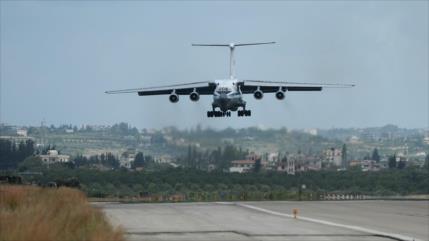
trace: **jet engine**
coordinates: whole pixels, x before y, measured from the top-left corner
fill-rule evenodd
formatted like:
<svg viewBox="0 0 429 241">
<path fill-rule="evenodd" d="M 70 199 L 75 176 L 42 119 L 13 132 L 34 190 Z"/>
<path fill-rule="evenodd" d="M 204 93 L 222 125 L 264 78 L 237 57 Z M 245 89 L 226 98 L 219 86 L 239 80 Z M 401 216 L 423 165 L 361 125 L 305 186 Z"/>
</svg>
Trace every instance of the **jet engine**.
<svg viewBox="0 0 429 241">
<path fill-rule="evenodd" d="M 190 99 L 193 101 L 198 101 L 200 97 L 199 93 L 194 91 L 194 93 L 193 91 L 190 95 Z"/>
<path fill-rule="evenodd" d="M 256 90 L 253 94 L 256 100 L 257 98 L 258 100 L 263 98 L 263 92 L 260 90 Z"/>
<path fill-rule="evenodd" d="M 171 94 L 170 94 L 169 98 L 170 102 L 175 103 L 179 101 L 179 96 L 177 94 L 173 93 Z"/>
<path fill-rule="evenodd" d="M 275 95 L 278 100 L 283 100 L 285 97 L 285 93 L 282 91 L 280 90 L 276 92 Z"/>
</svg>

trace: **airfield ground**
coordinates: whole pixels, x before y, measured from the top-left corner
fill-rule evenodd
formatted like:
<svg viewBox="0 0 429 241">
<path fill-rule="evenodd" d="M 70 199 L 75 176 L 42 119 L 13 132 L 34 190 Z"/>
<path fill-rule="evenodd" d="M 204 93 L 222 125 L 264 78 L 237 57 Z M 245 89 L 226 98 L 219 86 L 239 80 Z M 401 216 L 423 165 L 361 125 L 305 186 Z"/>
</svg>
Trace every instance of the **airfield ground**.
<svg viewBox="0 0 429 241">
<path fill-rule="evenodd" d="M 300 240 L 305 241 L 318 240 L 429 240 L 429 201 L 389 201 L 376 200 L 372 201 L 333 201 L 311 202 L 245 202 L 223 203 L 183 203 L 139 204 L 101 203 L 93 204 L 103 208 L 103 209 L 114 225 L 121 225 L 125 230 L 128 240 L 271 240 Z M 292 213 L 293 208 L 298 208 L 298 218 L 294 220 Z"/>
</svg>

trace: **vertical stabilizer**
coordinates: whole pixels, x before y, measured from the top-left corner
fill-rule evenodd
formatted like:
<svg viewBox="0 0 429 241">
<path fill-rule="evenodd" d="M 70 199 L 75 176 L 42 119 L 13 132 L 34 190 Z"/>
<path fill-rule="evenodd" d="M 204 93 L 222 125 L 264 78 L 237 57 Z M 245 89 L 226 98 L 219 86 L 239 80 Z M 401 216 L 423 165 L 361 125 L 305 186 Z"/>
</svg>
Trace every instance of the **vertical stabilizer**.
<svg viewBox="0 0 429 241">
<path fill-rule="evenodd" d="M 276 42 L 260 42 L 258 43 L 246 43 L 236 44 L 232 43 L 228 44 L 192 44 L 192 46 L 199 46 L 218 47 L 229 47 L 230 51 L 230 68 L 229 75 L 230 73 L 230 78 L 233 79 L 235 78 L 235 62 L 234 53 L 235 47 L 244 46 L 258 45 L 269 44 L 273 44 Z"/>
</svg>

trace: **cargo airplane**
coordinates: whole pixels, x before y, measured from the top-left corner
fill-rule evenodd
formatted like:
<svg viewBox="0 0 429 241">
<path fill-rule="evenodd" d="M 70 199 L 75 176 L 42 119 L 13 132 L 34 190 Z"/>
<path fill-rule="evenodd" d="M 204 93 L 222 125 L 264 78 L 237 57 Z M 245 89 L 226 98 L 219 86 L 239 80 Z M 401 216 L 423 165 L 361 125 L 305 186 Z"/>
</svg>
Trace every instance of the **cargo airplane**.
<svg viewBox="0 0 429 241">
<path fill-rule="evenodd" d="M 198 101 L 201 95 L 213 95 L 212 110 L 207 111 L 207 117 L 231 117 L 231 111 L 237 111 L 239 117 L 246 116 L 251 116 L 251 110 L 246 109 L 246 103 L 243 99 L 243 94 L 253 94 L 254 98 L 258 100 L 263 98 L 264 93 L 275 93 L 275 97 L 279 100 L 283 100 L 287 91 L 320 91 L 325 87 L 352 87 L 355 85 L 327 84 L 301 83 L 293 82 L 272 81 L 260 80 L 240 80 L 235 77 L 234 68 L 235 67 L 234 52 L 236 47 L 270 44 L 274 44 L 276 42 L 259 42 L 261 43 L 219 44 L 191 44 L 196 46 L 228 47 L 230 51 L 230 75 L 229 79 L 222 79 L 211 81 L 196 82 L 135 89 L 129 89 L 106 91 L 107 94 L 132 93 L 136 93 L 140 96 L 163 95 L 169 95 L 169 101 L 175 103 L 179 101 L 179 95 L 189 95 L 190 101 Z"/>
</svg>

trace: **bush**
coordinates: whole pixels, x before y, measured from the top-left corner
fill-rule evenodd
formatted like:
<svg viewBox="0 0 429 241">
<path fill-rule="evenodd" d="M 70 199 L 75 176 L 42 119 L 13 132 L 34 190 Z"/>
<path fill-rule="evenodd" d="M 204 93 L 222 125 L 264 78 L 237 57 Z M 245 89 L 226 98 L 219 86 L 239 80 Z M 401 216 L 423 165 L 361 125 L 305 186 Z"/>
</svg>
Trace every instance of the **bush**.
<svg viewBox="0 0 429 241">
<path fill-rule="evenodd" d="M 119 229 L 115 229 L 107 222 L 103 213 L 99 210 L 92 207 L 88 202 L 84 194 L 80 191 L 68 188 L 48 189 L 26 186 L 0 186 L 0 240 L 23 240 L 30 241 L 42 240 L 46 241 L 67 240 L 104 240 L 119 241 L 123 240 L 123 232 Z"/>
</svg>

